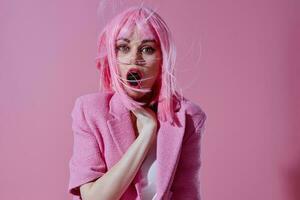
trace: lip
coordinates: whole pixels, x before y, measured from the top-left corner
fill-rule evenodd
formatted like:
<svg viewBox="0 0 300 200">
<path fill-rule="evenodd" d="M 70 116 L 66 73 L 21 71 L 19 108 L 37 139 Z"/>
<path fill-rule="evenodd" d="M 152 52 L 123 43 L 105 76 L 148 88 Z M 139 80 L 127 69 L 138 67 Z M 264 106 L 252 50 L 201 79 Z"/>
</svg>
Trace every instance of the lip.
<svg viewBox="0 0 300 200">
<path fill-rule="evenodd" d="M 128 76 L 128 74 L 131 73 L 138 73 L 141 79 L 142 79 L 144 75 L 143 74 L 139 69 L 135 68 L 130 68 L 132 69 L 129 69 L 126 75 L 127 78 Z M 136 86 L 132 85 L 129 83 L 128 84 L 132 87 L 136 88 L 140 88 L 141 86 L 141 82 L 143 81 L 139 80 L 137 81 L 138 83 Z"/>
</svg>

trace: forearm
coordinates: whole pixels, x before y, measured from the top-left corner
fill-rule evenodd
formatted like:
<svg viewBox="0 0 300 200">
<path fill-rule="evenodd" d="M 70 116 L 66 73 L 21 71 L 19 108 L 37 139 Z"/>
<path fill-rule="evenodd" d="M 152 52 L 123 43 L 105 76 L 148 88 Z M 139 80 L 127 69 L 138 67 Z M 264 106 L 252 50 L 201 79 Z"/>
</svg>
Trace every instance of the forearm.
<svg viewBox="0 0 300 200">
<path fill-rule="evenodd" d="M 126 190 L 134 178 L 144 159 L 148 151 L 152 144 L 153 139 L 152 136 L 143 135 L 139 135 L 135 141 L 131 145 L 120 160 L 109 170 L 100 178 L 95 181 L 96 182 L 91 183 L 87 189 L 81 189 L 82 196 L 83 200 L 97 200 L 101 199 L 106 200 L 114 200 L 119 199 Z"/>
</svg>

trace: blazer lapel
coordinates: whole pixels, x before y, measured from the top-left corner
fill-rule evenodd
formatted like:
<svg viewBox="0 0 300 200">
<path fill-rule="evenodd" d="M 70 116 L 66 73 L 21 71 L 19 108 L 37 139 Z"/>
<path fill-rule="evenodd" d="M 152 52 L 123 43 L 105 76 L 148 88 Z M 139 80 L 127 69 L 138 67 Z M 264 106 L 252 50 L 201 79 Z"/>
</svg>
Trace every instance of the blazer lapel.
<svg viewBox="0 0 300 200">
<path fill-rule="evenodd" d="M 171 125 L 169 122 L 159 122 L 160 124 L 157 134 L 157 147 L 156 151 L 157 159 L 157 174 L 156 183 L 157 195 L 155 199 L 159 199 L 165 198 L 166 194 L 171 187 L 171 183 L 173 179 L 178 162 L 181 149 L 181 145 L 183 138 L 185 130 L 185 123 L 186 118 L 184 109 L 180 109 L 180 104 L 175 102 L 175 107 L 176 115 L 179 121 L 180 126 L 179 127 Z M 121 102 L 120 96 L 116 93 L 114 93 L 109 104 L 110 112 L 114 117 L 107 120 L 108 127 L 115 143 L 119 151 L 120 159 L 126 151 L 135 140 L 136 138 L 134 130 L 130 116 L 130 112 Z M 140 180 L 141 176 L 141 172 L 139 169 L 137 175 L 133 181 L 136 188 L 139 196 L 140 196 L 141 189 Z"/>
<path fill-rule="evenodd" d="M 129 147 L 135 140 L 135 133 L 132 124 L 129 111 L 121 102 L 120 96 L 115 93 L 114 92 L 109 105 L 110 109 L 109 113 L 113 115 L 113 118 L 107 120 L 107 122 L 110 132 L 115 143 L 119 151 L 121 157 L 124 154 Z"/>
<path fill-rule="evenodd" d="M 107 124 L 110 131 L 112 137 L 119 151 L 119 158 L 121 159 L 122 157 L 130 146 L 135 140 L 136 138 L 130 115 L 130 111 L 123 105 L 120 96 L 116 93 L 115 92 L 111 98 L 109 105 L 109 111 L 110 113 L 113 117 L 107 120 Z M 141 191 L 140 178 L 141 180 L 141 173 L 140 168 L 132 182 L 132 184 L 135 187 L 138 194 L 138 199 L 141 199 L 140 193 Z"/>
<path fill-rule="evenodd" d="M 180 109 L 176 114 L 180 122 L 181 126 L 177 127 L 170 124 L 166 122 L 160 122 L 160 128 L 158 132 L 157 145 L 157 167 L 158 165 L 157 174 L 157 199 L 165 199 L 166 196 L 171 186 L 175 173 L 179 158 L 181 150 L 181 146 L 185 130 L 185 126 L 186 120 L 184 109 Z"/>
</svg>

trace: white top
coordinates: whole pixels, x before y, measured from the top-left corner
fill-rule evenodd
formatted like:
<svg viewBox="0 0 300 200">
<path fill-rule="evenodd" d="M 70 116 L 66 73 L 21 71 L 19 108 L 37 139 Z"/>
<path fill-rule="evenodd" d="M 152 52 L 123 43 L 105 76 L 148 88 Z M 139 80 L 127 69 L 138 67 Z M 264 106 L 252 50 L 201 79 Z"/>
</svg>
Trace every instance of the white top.
<svg viewBox="0 0 300 200">
<path fill-rule="evenodd" d="M 156 139 L 155 141 L 151 148 L 150 148 L 148 153 L 146 157 L 141 166 L 142 181 L 141 188 L 142 188 L 141 193 L 141 198 L 144 200 L 152 200 L 155 198 L 156 194 L 156 173 L 157 169 L 156 150 Z"/>
</svg>

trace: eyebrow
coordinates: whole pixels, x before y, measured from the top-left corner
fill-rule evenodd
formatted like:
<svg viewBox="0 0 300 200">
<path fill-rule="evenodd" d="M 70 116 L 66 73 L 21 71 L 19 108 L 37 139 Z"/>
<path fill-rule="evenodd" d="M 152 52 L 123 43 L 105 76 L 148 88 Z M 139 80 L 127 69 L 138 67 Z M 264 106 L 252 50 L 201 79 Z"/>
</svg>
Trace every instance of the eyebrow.
<svg viewBox="0 0 300 200">
<path fill-rule="evenodd" d="M 156 40 L 154 39 L 146 39 L 141 42 L 143 45 L 143 43 L 152 42 L 156 43 Z M 117 41 L 122 40 L 127 42 L 130 43 L 130 40 L 127 38 L 122 37 L 118 39 L 117 40 Z"/>
</svg>

